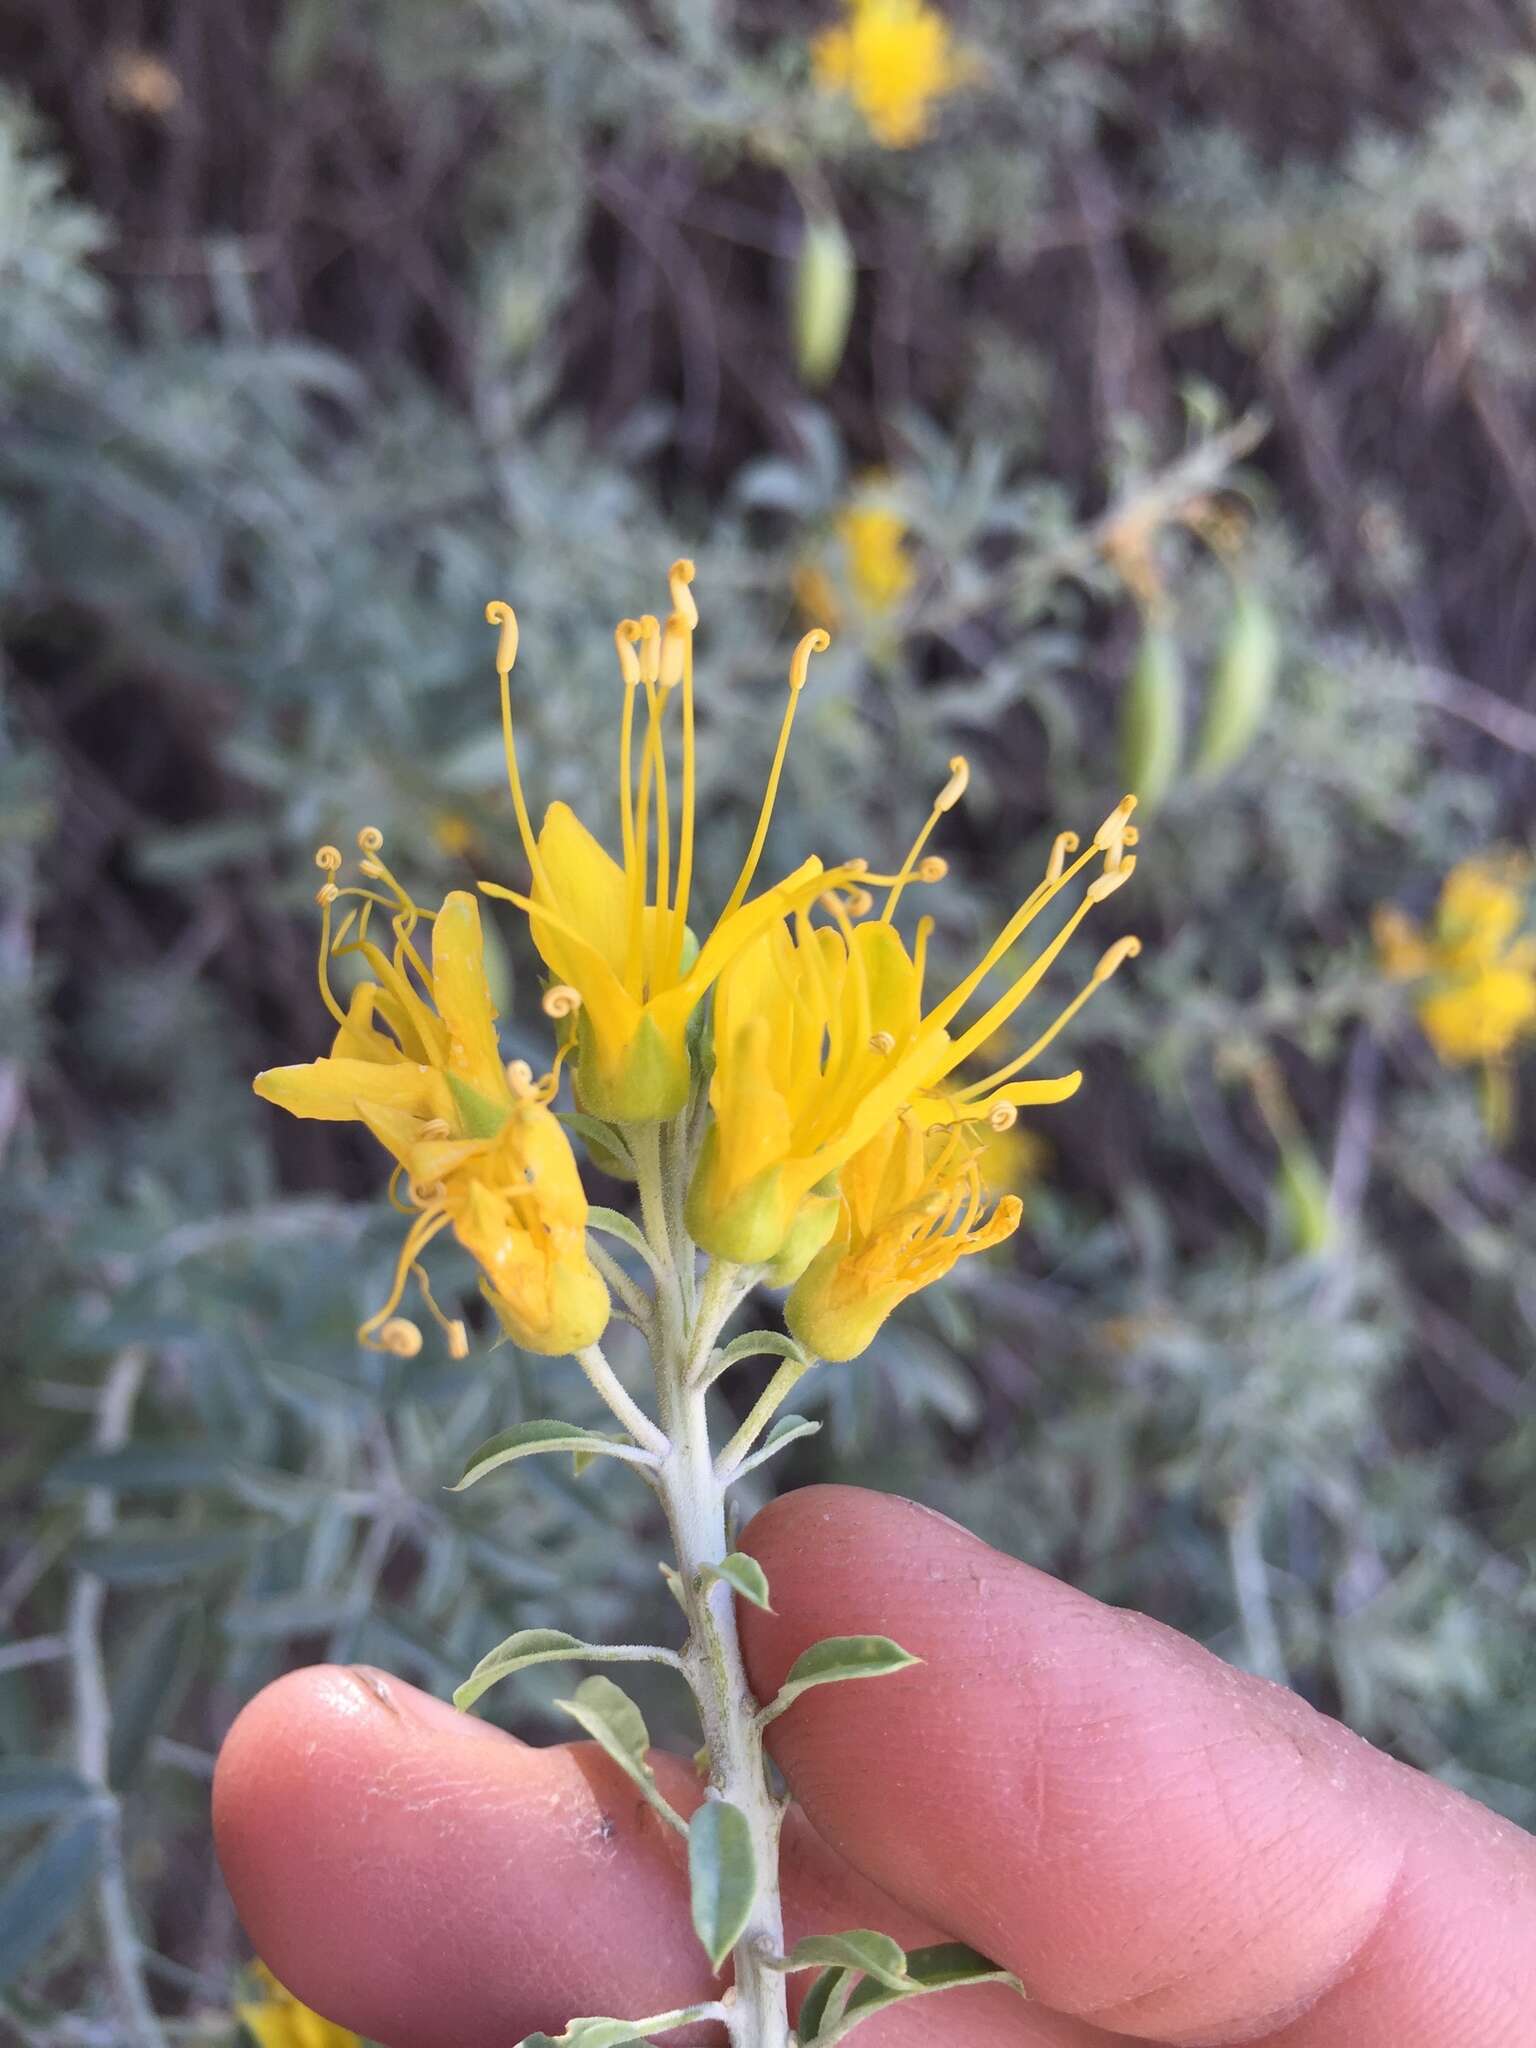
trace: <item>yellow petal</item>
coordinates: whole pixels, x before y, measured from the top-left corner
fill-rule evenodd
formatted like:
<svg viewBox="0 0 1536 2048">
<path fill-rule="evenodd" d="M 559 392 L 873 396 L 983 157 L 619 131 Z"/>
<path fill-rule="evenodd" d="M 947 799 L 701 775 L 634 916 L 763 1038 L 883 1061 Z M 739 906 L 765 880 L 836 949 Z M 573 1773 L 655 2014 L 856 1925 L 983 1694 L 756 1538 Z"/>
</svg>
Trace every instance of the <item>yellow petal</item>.
<svg viewBox="0 0 1536 2048">
<path fill-rule="evenodd" d="M 441 1075 L 431 1067 L 401 1060 L 389 1066 L 370 1059 L 324 1058 L 307 1064 L 269 1069 L 257 1075 L 252 1086 L 258 1095 L 300 1117 L 322 1120 L 349 1121 L 360 1118 L 359 1103 L 405 1111 L 423 1118 L 451 1117 L 451 1101 Z"/>
<path fill-rule="evenodd" d="M 553 894 L 551 906 L 621 978 L 625 974 L 630 934 L 628 887 L 623 870 L 565 803 L 550 804 L 537 842 L 541 862 L 550 879 Z M 534 918 L 533 935 L 540 952 L 559 978 L 581 987 L 579 977 L 567 973 L 556 953 L 563 953 L 567 943 L 561 934 L 551 934 Z M 536 887 L 534 900 L 543 900 Z"/>
<path fill-rule="evenodd" d="M 448 1032 L 448 1069 L 494 1100 L 509 1100 L 509 1092 L 499 1051 L 493 1006 L 484 968 L 484 945 L 478 901 L 467 891 L 451 891 L 434 921 L 432 944 L 432 978 L 435 1007 Z"/>
</svg>

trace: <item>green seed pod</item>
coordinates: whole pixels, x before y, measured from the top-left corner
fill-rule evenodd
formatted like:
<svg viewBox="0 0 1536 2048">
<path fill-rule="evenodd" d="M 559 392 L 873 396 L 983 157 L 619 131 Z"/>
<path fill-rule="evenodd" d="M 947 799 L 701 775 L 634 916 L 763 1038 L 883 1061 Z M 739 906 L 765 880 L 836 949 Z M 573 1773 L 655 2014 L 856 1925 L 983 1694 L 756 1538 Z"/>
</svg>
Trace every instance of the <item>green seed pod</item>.
<svg viewBox="0 0 1536 2048">
<path fill-rule="evenodd" d="M 1336 1233 L 1328 1183 L 1313 1153 L 1298 1136 L 1283 1144 L 1276 1192 L 1286 1237 L 1294 1250 L 1305 1256 L 1319 1256 L 1330 1251 Z"/>
<path fill-rule="evenodd" d="M 807 219 L 794 282 L 793 325 L 796 364 L 804 381 L 813 386 L 825 385 L 835 373 L 843 357 L 852 317 L 856 290 L 856 267 L 853 249 L 836 214 L 814 214 Z"/>
<path fill-rule="evenodd" d="M 1176 635 L 1150 614 L 1144 618 L 1142 639 L 1122 704 L 1120 739 L 1123 786 L 1135 793 L 1145 816 L 1158 808 L 1177 779 L 1181 756 L 1185 690 L 1182 660 Z"/>
<path fill-rule="evenodd" d="M 1216 777 L 1234 766 L 1250 748 L 1273 698 L 1282 645 L 1276 620 L 1258 592 L 1244 581 L 1236 583 L 1233 610 L 1210 681 L 1194 766 L 1196 776 Z"/>
</svg>

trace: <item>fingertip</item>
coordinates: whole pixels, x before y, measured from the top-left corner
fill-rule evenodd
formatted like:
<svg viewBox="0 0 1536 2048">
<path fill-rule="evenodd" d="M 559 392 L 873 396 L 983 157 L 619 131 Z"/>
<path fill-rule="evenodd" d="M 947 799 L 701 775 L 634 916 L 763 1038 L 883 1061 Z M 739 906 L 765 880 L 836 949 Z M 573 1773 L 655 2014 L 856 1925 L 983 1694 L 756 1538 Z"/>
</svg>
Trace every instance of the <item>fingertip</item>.
<svg viewBox="0 0 1536 2048">
<path fill-rule="evenodd" d="M 558 2033 L 573 2011 L 653 2010 L 708 1994 L 709 1979 L 688 1928 L 687 1890 L 677 1840 L 595 1745 L 533 1749 L 397 1680 L 369 1670 L 315 1667 L 280 1678 L 243 1709 L 224 1744 L 214 1783 L 214 1822 L 220 1863 L 253 1946 L 304 2003 L 374 2039 L 425 2048 L 496 2048 L 536 2028 Z"/>
</svg>

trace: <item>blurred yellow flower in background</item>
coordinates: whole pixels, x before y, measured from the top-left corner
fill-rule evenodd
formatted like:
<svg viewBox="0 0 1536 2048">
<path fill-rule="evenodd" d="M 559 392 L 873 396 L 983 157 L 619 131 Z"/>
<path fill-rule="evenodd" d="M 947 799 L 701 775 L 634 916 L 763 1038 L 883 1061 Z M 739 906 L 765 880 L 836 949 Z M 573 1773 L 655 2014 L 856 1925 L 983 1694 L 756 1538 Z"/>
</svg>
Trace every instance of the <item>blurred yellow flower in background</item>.
<svg viewBox="0 0 1536 2048">
<path fill-rule="evenodd" d="M 236 2004 L 236 2017 L 261 2048 L 361 2048 L 360 2037 L 347 2028 L 325 2019 L 287 1991 L 263 1962 L 256 1961 L 250 1971 L 260 1994 L 259 1998 Z"/>
<path fill-rule="evenodd" d="M 822 90 L 851 97 L 877 141 L 889 149 L 904 149 L 924 140 L 930 131 L 933 106 L 968 80 L 975 67 L 957 47 L 945 17 L 919 0 L 844 0 L 844 22 L 819 34 L 812 43 L 813 77 Z"/>
<path fill-rule="evenodd" d="M 999 1193 L 1012 1193 L 1025 1197 L 1046 1172 L 1051 1154 L 1050 1144 L 1036 1132 L 1020 1123 L 996 1128 L 990 1125 L 975 1128 L 980 1145 L 975 1160 L 983 1182 L 989 1190 Z"/>
<path fill-rule="evenodd" d="M 852 597 L 855 607 L 870 620 L 884 620 L 900 606 L 916 580 L 916 568 L 907 544 L 911 529 L 890 500 L 889 481 L 881 472 L 871 472 L 860 479 L 833 519 L 831 541 L 824 558 L 805 563 L 795 581 L 796 594 L 804 614 L 817 624 L 835 628 L 843 622 L 843 591 Z"/>
<path fill-rule="evenodd" d="M 1486 1116 L 1493 1136 L 1506 1136 L 1511 1122 L 1509 1063 L 1521 1042 L 1536 1035 L 1536 931 L 1526 930 L 1531 864 L 1520 856 L 1494 853 L 1458 864 L 1446 877 L 1431 922 L 1423 928 L 1393 906 L 1380 907 L 1373 923 L 1378 959 L 1388 979 L 1419 984 L 1415 1013 L 1438 1058 L 1447 1066 L 1481 1065 L 1484 1071 Z"/>
</svg>

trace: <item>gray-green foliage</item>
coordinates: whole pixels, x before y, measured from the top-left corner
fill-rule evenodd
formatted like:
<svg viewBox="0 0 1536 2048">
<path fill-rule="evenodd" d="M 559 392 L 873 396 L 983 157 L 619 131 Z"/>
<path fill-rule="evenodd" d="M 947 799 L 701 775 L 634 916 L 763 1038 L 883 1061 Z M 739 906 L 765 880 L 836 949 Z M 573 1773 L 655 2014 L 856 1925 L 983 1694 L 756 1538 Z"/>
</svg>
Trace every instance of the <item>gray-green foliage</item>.
<svg viewBox="0 0 1536 2048">
<path fill-rule="evenodd" d="M 797 570 L 820 551 L 850 480 L 879 463 L 912 528 L 917 582 L 895 618 L 846 617 L 808 695 L 770 855 L 899 854 L 958 747 L 976 772 L 947 838 L 935 956 L 959 960 L 1032 884 L 1054 830 L 1111 802 L 1138 614 L 1102 545 L 1117 512 L 1238 483 L 1257 508 L 1242 567 L 1279 625 L 1283 655 L 1257 736 L 1220 777 L 1175 779 L 1115 913 L 1148 947 L 1073 1027 L 1084 1093 L 1037 1125 L 1053 1150 L 1018 1256 L 976 1261 L 815 1392 L 811 1429 L 744 1489 L 820 1474 L 908 1488 L 1102 1596 L 1151 1608 L 1527 1821 L 1533 1821 L 1531 1144 L 1490 1150 L 1466 1079 L 1440 1071 L 1369 957 L 1374 903 L 1424 904 L 1447 865 L 1529 820 L 1536 727 L 1529 706 L 1531 76 L 1488 28 L 1460 54 L 1430 0 L 1404 6 L 1393 34 L 1337 7 L 980 4 L 963 11 L 989 80 L 926 150 L 890 155 L 807 89 L 801 14 L 747 32 L 706 6 L 289 0 L 270 46 L 218 29 L 201 132 L 66 97 L 53 138 L 18 91 L 0 101 L 0 681 L 0 1118 L 7 1533 L 0 1563 L 0 1821 L 14 1873 L 0 1915 L 12 2017 L 40 2041 L 65 2007 L 97 2020 L 120 1994 L 97 1935 L 107 1777 L 141 1914 L 174 1948 L 148 1981 L 165 2012 L 222 2007 L 234 1944 L 211 1881 L 206 1772 L 234 1707 L 287 1664 L 320 1656 L 376 1661 L 444 1693 L 496 1638 L 559 1624 L 600 1642 L 644 1634 L 665 1595 L 634 1536 L 651 1509 L 631 1475 L 530 1457 L 467 1495 L 448 1490 L 482 1441 L 554 1413 L 605 1424 L 572 1377 L 503 1348 L 460 1364 L 359 1354 L 351 1332 L 380 1294 L 396 1232 L 357 1153 L 324 1132 L 283 1133 L 246 1087 L 254 1067 L 323 1049 L 310 960 L 313 844 L 373 822 L 423 898 L 474 871 L 517 877 L 482 606 L 499 594 L 520 608 L 519 712 L 530 781 L 601 819 L 611 786 L 614 618 L 645 609 L 672 554 L 695 554 L 701 610 L 703 877 L 729 877 L 773 741 Z M 860 263 L 850 345 L 826 393 L 797 378 L 790 310 L 806 180 L 835 201 Z M 1190 693 L 1186 759 L 1231 616 L 1229 574 L 1174 523 L 1156 553 Z M 358 212 L 333 296 L 322 287 L 333 94 L 382 186 L 396 151 L 422 174 L 382 242 Z M 1253 1076 L 1274 1059 L 1330 1193 L 1326 1239 L 1298 1251 Z M 68 1607 L 86 1572 L 105 1588 L 98 1644 L 115 1710 L 105 1766 L 70 1713 Z M 304 138 L 312 195 L 242 183 L 221 127 L 255 159 Z M 568 1673 L 538 1664 L 503 1691 L 523 1727 L 555 1735 Z M 1269 436 L 1235 471 L 1223 435 L 1256 399 Z"/>
</svg>

